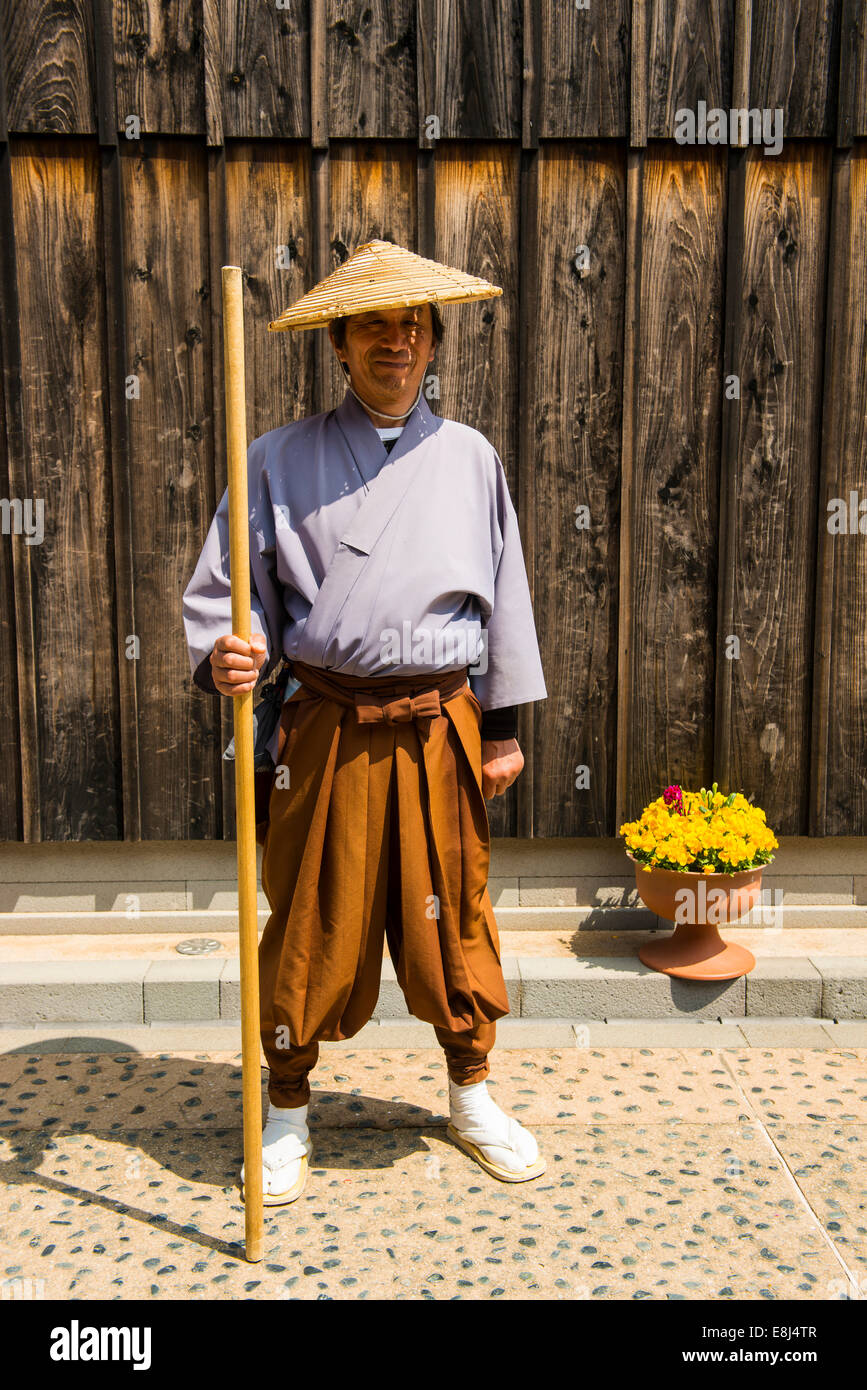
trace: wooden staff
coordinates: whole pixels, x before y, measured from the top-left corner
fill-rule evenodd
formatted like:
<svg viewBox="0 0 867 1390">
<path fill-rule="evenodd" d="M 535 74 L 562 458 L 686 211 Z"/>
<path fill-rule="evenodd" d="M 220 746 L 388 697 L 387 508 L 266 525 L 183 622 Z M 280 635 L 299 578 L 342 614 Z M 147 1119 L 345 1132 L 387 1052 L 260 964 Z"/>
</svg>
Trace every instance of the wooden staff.
<svg viewBox="0 0 867 1390">
<path fill-rule="evenodd" d="M 262 1115 L 259 1016 L 257 872 L 257 842 L 255 837 L 253 691 L 232 697 L 234 735 L 241 992 L 245 1234 L 245 1259 L 255 1263 L 263 1259 Z M 242 268 L 234 266 L 222 266 L 222 289 L 228 476 L 232 633 L 249 643 L 251 636 L 251 611 Z"/>
</svg>

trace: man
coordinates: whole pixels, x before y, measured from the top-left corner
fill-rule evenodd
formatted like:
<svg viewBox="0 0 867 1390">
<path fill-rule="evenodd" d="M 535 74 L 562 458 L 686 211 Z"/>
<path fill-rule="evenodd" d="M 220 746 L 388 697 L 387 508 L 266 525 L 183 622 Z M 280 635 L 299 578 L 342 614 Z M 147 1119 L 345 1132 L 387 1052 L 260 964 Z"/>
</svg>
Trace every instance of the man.
<svg viewBox="0 0 867 1390">
<path fill-rule="evenodd" d="M 184 621 L 194 680 L 205 690 L 231 697 L 254 689 L 286 654 L 295 683 L 270 746 L 276 764 L 263 843 L 262 885 L 271 909 L 259 949 L 262 1045 L 270 1068 L 268 1117 L 263 1135 L 264 1201 L 269 1206 L 294 1201 L 304 1188 L 312 1146 L 306 1122 L 310 1071 L 318 1059 L 320 1040 L 350 1038 L 370 1019 L 378 999 L 384 937 L 410 1012 L 432 1023 L 446 1056 L 450 1099 L 449 1135 L 488 1172 L 506 1181 L 524 1181 L 546 1171 L 534 1137 L 496 1105 L 485 1087 L 497 1019 L 509 1012 L 496 924 L 487 888 L 489 829 L 485 799 L 503 793 L 524 767 L 516 733 L 516 705 L 546 696 L 517 521 L 501 461 L 490 443 L 471 427 L 433 415 L 421 393 L 443 329 L 436 302 L 461 301 L 502 293 L 489 283 L 378 240 L 360 247 L 340 268 L 269 325 L 277 331 L 325 324 L 347 378 L 347 393 L 338 408 L 276 428 L 249 447 L 252 631 L 250 644 L 231 633 L 227 493 L 221 501 L 184 599 Z"/>
</svg>

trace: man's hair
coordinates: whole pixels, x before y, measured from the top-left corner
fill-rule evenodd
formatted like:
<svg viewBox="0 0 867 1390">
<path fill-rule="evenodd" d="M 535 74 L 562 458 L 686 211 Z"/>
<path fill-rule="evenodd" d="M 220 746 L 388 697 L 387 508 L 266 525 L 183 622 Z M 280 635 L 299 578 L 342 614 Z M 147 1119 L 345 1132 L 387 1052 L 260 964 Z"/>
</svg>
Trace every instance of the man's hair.
<svg viewBox="0 0 867 1390">
<path fill-rule="evenodd" d="M 440 344 L 444 334 L 444 324 L 437 304 L 431 302 L 430 305 L 432 321 L 433 337 L 435 344 Z M 343 316 L 330 321 L 330 327 L 333 332 L 333 337 L 335 345 L 340 348 L 344 348 L 346 324 L 349 316 Z"/>
</svg>

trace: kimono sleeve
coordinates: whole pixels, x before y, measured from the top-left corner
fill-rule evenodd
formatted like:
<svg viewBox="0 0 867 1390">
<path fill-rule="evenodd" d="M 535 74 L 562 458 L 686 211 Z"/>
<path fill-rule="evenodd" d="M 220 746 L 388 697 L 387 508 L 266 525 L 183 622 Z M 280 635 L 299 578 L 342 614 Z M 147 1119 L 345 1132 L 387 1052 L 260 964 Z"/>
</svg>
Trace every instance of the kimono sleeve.
<svg viewBox="0 0 867 1390">
<path fill-rule="evenodd" d="M 547 698 L 517 515 L 509 491 L 504 468 L 498 455 L 494 452 L 496 476 L 491 506 L 491 533 L 494 600 L 487 622 L 483 621 L 483 649 L 477 669 L 470 667 L 470 686 L 485 711 Z"/>
<path fill-rule="evenodd" d="M 214 516 L 196 567 L 183 595 L 183 620 L 193 681 L 204 691 L 217 695 L 209 659 L 218 637 L 232 632 L 228 507 L 228 488 L 224 493 Z M 266 680 L 282 655 L 283 602 L 280 587 L 275 578 L 275 550 L 273 514 L 259 461 L 258 440 L 248 448 L 248 484 L 250 499 L 250 549 L 251 631 L 265 636 L 267 658 L 259 674 L 257 685 Z"/>
</svg>

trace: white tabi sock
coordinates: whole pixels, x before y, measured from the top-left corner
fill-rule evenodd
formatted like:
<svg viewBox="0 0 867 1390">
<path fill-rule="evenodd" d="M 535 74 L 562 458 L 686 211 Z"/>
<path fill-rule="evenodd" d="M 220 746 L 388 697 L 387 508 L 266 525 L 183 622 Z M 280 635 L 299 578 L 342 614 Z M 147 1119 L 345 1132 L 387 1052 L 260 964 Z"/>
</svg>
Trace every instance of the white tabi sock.
<svg viewBox="0 0 867 1390">
<path fill-rule="evenodd" d="M 508 1118 L 488 1093 L 485 1079 L 469 1086 L 459 1086 L 449 1077 L 450 1117 L 457 1129 L 483 1126 L 494 1134 L 505 1139 L 507 1135 Z"/>
<path fill-rule="evenodd" d="M 309 1138 L 307 1119 L 308 1105 L 290 1108 L 279 1108 L 270 1102 L 262 1141 L 264 1158 L 266 1149 L 277 1143 L 291 1130 L 297 1133 L 303 1142 Z"/>
</svg>

